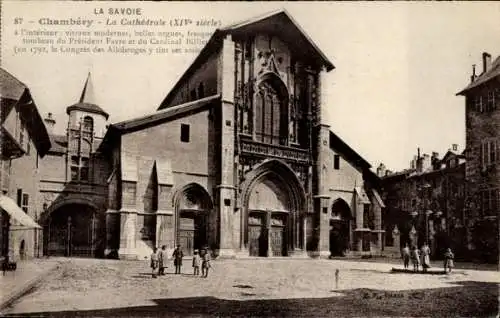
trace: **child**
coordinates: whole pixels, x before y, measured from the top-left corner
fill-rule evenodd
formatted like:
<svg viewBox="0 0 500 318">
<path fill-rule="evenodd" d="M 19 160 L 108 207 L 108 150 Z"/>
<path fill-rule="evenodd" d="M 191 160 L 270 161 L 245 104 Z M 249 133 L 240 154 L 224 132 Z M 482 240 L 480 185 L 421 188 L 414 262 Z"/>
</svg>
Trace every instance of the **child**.
<svg viewBox="0 0 500 318">
<path fill-rule="evenodd" d="M 420 264 L 420 258 L 419 251 L 416 246 L 413 246 L 411 258 L 412 258 L 412 262 L 414 267 L 414 272 L 418 272 L 418 271 Z"/>
<path fill-rule="evenodd" d="M 211 259 L 210 254 L 208 249 L 204 249 L 203 259 L 202 266 L 202 276 L 206 278 L 207 277 L 208 277 L 209 268 L 211 267 L 210 262 Z"/>
<path fill-rule="evenodd" d="M 403 249 L 402 250 L 402 256 L 404 264 L 404 269 L 408 269 L 410 260 L 410 250 L 408 246 L 409 245 L 405 245 Z"/>
<path fill-rule="evenodd" d="M 444 255 L 444 271 L 446 274 L 448 268 L 449 270 L 450 274 L 454 266 L 453 259 L 454 259 L 454 255 L 449 247 L 447 249 Z"/>
<path fill-rule="evenodd" d="M 200 260 L 200 256 L 198 254 L 198 250 L 194 250 L 193 261 L 192 259 L 192 264 L 194 271 L 193 275 L 198 276 L 199 274 Z"/>
<path fill-rule="evenodd" d="M 152 278 L 156 278 L 157 276 L 155 272 L 158 267 L 159 263 L 158 259 L 157 248 L 155 247 L 153 248 L 153 252 L 151 255 L 151 260 L 150 265 L 152 269 Z"/>
</svg>

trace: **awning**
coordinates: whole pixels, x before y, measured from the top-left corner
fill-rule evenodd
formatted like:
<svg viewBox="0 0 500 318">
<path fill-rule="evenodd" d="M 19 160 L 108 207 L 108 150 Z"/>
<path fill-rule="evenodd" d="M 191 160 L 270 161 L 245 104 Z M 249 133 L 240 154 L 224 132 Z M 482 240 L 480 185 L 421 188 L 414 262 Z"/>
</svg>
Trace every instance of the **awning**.
<svg viewBox="0 0 500 318">
<path fill-rule="evenodd" d="M 355 187 L 355 191 L 357 195 L 357 196 L 362 204 L 371 204 L 371 203 L 368 196 L 365 191 L 362 187 Z"/>
<path fill-rule="evenodd" d="M 43 228 L 39 225 L 28 215 L 16 204 L 14 200 L 4 195 L 0 195 L 0 206 L 6 213 L 10 215 L 11 218 L 19 223 L 19 225 L 14 224 L 14 226 L 10 229 L 31 229 L 35 228 L 39 229 Z"/>
</svg>

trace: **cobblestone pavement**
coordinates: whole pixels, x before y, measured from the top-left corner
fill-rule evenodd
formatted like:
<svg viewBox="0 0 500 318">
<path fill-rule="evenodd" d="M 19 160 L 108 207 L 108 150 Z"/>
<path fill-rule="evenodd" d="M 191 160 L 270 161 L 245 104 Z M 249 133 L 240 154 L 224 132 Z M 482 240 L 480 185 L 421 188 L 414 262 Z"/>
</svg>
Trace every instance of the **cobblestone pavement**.
<svg viewBox="0 0 500 318">
<path fill-rule="evenodd" d="M 172 275 L 172 267 L 167 269 L 167 275 L 155 279 L 150 276 L 149 262 L 143 261 L 122 261 L 83 259 L 68 259 L 63 262 L 60 270 L 54 272 L 29 294 L 11 305 L 5 313 L 9 314 L 71 316 L 75 315 L 104 316 L 209 315 L 226 316 L 270 315 L 303 316 L 381 316 L 477 316 L 495 314 L 498 310 L 499 273 L 491 271 L 457 270 L 447 275 L 390 274 L 391 264 L 322 260 L 258 259 L 213 261 L 214 266 L 208 278 L 194 277 L 190 266 L 184 266 L 182 275 Z M 335 269 L 339 269 L 339 281 L 335 281 Z"/>
</svg>

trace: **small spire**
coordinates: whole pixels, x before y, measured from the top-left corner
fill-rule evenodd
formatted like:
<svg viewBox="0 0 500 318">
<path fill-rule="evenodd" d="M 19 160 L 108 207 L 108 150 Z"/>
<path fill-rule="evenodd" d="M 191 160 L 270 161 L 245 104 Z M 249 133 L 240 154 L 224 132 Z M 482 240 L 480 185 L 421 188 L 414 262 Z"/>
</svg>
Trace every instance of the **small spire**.
<svg viewBox="0 0 500 318">
<path fill-rule="evenodd" d="M 94 94 L 93 89 L 93 87 L 91 79 L 91 73 L 89 72 L 83 88 L 79 103 L 82 103 L 95 104 Z"/>
</svg>

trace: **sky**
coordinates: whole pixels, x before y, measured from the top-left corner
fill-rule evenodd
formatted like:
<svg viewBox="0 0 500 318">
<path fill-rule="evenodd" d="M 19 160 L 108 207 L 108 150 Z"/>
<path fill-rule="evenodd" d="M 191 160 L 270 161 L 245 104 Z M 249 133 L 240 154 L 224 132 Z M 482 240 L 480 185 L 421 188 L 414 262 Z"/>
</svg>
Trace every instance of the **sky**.
<svg viewBox="0 0 500 318">
<path fill-rule="evenodd" d="M 308 2 L 240 2 L 195 3 L 185 2 L 114 2 L 108 1 L 86 2 L 26 1 L 20 2 L 2 1 L 2 48 L 1 66 L 27 85 L 42 115 L 52 111 L 57 122 L 56 132 L 64 134 L 67 120 L 66 107 L 77 102 L 89 70 L 92 76 L 96 103 L 110 114 L 109 124 L 154 112 L 175 83 L 195 58 L 197 54 L 137 56 L 82 54 L 48 54 L 44 55 L 14 54 L 13 48 L 19 39 L 14 36 L 15 17 L 23 17 L 25 29 L 35 29 L 34 24 L 26 24 L 30 19 L 37 21 L 42 17 L 60 18 L 79 17 L 95 19 L 95 8 L 141 8 L 143 17 L 170 19 L 174 18 L 213 19 L 227 25 L 284 7 L 337 68 L 323 76 L 324 123 L 363 157 L 375 168 L 382 162 L 393 171 L 405 169 L 419 147 L 422 153 L 438 152 L 442 157 L 454 143 L 462 150 L 465 144 L 465 98 L 455 95 L 468 84 L 474 63 L 478 74 L 482 71 L 481 53 L 489 52 L 494 60 L 500 53 L 500 2 Z M 120 29 L 142 30 L 146 27 L 131 27 L 121 26 Z M 214 31 L 213 27 L 199 27 L 197 31 Z"/>
</svg>

